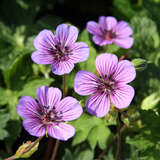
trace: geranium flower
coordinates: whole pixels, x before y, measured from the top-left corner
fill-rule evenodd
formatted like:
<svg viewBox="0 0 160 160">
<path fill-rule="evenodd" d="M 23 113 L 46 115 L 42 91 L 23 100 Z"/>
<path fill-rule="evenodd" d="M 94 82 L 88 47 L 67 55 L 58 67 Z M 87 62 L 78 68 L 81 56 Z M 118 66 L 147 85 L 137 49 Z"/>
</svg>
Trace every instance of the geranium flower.
<svg viewBox="0 0 160 160">
<path fill-rule="evenodd" d="M 110 16 L 106 17 L 102 16 L 100 17 L 99 18 L 99 22 L 97 23 L 93 21 L 89 21 L 87 24 L 87 28 L 88 32 L 94 35 L 93 37 L 93 41 L 98 45 L 102 46 L 114 43 L 115 44 L 121 47 L 126 49 L 130 48 L 133 44 L 134 41 L 132 37 L 129 36 L 133 34 L 131 27 L 125 21 L 121 21 L 117 22 L 117 20 L 113 17 Z"/>
<path fill-rule="evenodd" d="M 134 80 L 136 73 L 135 69 L 131 62 L 127 60 L 123 60 L 118 62 L 118 60 L 117 56 L 107 53 L 105 53 L 100 55 L 96 58 L 96 68 L 100 75 L 100 78 L 98 77 L 94 74 L 87 71 L 80 71 L 76 74 L 74 82 L 74 90 L 79 94 L 84 96 L 89 95 L 91 95 L 87 101 L 86 104 L 87 111 L 93 115 L 95 115 L 98 117 L 102 117 L 106 115 L 109 111 L 111 103 L 117 108 L 120 109 L 127 107 L 128 107 L 131 102 L 133 98 L 135 93 L 134 88 L 126 84 Z"/>
<path fill-rule="evenodd" d="M 24 118 L 23 122 L 23 126 L 25 130 L 29 132 L 29 134 L 37 137 L 44 136 L 47 131 L 48 135 L 56 139 L 63 140 L 67 140 L 72 137 L 75 133 L 75 129 L 70 125 L 65 122 L 69 121 L 74 120 L 78 118 L 82 113 L 83 112 L 82 108 L 76 99 L 72 97 L 65 97 L 65 98 L 61 100 L 62 95 L 61 91 L 57 88 L 42 86 L 41 87 L 37 89 L 36 93 L 37 101 L 33 99 L 33 98 L 29 96 L 25 96 L 20 99 L 17 107 L 17 111 L 20 116 Z"/>
<path fill-rule="evenodd" d="M 74 42 L 76 41 L 78 36 L 78 32 L 77 28 L 73 26 L 69 26 L 66 24 L 62 24 L 57 27 L 56 32 L 56 36 L 54 36 L 52 32 L 49 30 L 45 29 L 38 34 L 34 41 L 34 47 L 38 50 L 34 52 L 33 52 L 31 57 L 34 62 L 38 64 L 52 64 L 52 71 L 54 74 L 61 75 L 70 73 L 74 67 L 74 64 L 77 63 L 82 62 L 88 59 L 89 53 L 89 48 L 87 44 L 83 42 Z"/>
</svg>

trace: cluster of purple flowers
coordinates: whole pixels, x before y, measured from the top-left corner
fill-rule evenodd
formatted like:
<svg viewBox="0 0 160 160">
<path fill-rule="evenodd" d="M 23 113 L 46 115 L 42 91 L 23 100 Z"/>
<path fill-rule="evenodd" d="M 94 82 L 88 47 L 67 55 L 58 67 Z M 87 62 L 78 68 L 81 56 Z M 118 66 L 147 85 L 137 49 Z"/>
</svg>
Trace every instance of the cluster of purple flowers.
<svg viewBox="0 0 160 160">
<path fill-rule="evenodd" d="M 109 53 L 102 53 L 96 59 L 96 66 L 99 76 L 96 75 L 87 71 L 80 71 L 76 74 L 74 82 L 74 91 L 82 96 L 91 95 L 86 103 L 86 108 L 89 113 L 98 117 L 104 117 L 109 111 L 111 103 L 117 108 L 121 109 L 129 106 L 135 94 L 134 88 L 127 84 L 135 79 L 136 73 L 135 69 L 131 62 L 127 60 L 123 60 L 119 61 L 116 55 Z M 72 97 L 66 97 L 61 100 L 62 95 L 61 91 L 57 88 L 42 86 L 36 90 L 36 100 L 29 96 L 25 96 L 20 99 L 17 107 L 17 111 L 20 116 L 24 118 L 23 123 L 24 128 L 32 135 L 38 137 L 47 134 L 52 137 L 61 140 L 66 140 L 72 137 L 76 130 L 69 124 L 67 122 L 78 118 L 82 114 L 83 110 L 78 101 Z M 59 75 L 69 74 L 74 69 L 74 64 L 88 60 L 89 52 L 89 48 L 87 44 L 83 42 L 76 42 L 78 35 L 78 28 L 66 24 L 62 24 L 57 27 L 55 36 L 50 30 L 42 30 L 34 40 L 34 46 L 37 50 L 32 53 L 31 57 L 34 62 L 38 64 L 52 64 L 52 73 Z M 87 23 L 87 29 L 89 33 L 93 34 L 93 40 L 97 45 L 102 46 L 114 43 L 120 47 L 128 49 L 133 45 L 133 38 L 131 37 L 132 30 L 126 22 L 122 21 L 118 22 L 114 17 L 107 17 L 101 16 L 98 23 L 91 21 Z"/>
</svg>

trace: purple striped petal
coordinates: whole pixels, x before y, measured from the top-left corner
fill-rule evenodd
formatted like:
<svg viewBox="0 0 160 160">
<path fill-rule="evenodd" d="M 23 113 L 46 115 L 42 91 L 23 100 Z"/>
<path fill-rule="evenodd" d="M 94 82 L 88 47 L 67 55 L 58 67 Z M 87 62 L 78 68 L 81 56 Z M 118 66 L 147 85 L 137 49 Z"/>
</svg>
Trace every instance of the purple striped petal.
<svg viewBox="0 0 160 160">
<path fill-rule="evenodd" d="M 89 53 L 89 48 L 87 44 L 83 42 L 76 42 L 78 43 L 74 43 L 71 49 L 72 50 L 70 54 L 72 55 L 69 56 L 72 62 L 75 63 L 82 62 L 88 59 Z"/>
<path fill-rule="evenodd" d="M 93 39 L 93 40 L 97 45 L 102 46 L 110 44 L 112 44 L 112 41 L 107 40 L 102 36 L 94 35 L 92 39 Z"/>
<path fill-rule="evenodd" d="M 36 101 L 31 97 L 29 96 L 23 96 L 22 99 L 21 97 L 17 106 L 17 111 L 20 116 L 24 118 L 39 117 L 40 117 L 39 110 L 39 108 Z"/>
<path fill-rule="evenodd" d="M 114 17 L 110 16 L 106 17 L 102 16 L 99 18 L 99 23 L 102 29 L 105 30 L 109 31 L 113 29 L 117 24 L 117 21 Z"/>
<path fill-rule="evenodd" d="M 123 83 L 125 84 L 130 82 L 134 80 L 136 76 L 136 72 L 135 68 L 131 62 L 127 60 L 123 60 L 119 62 L 116 70 L 113 76 L 112 77 L 115 81 L 119 83 Z"/>
<path fill-rule="evenodd" d="M 118 38 L 124 38 L 129 36 L 133 33 L 132 28 L 128 25 L 129 24 L 123 21 L 121 21 L 119 22 L 118 23 L 115 28 L 116 36 L 117 34 Z"/>
<path fill-rule="evenodd" d="M 111 97 L 112 103 L 113 103 L 115 107 L 120 109 L 125 108 L 129 106 L 133 98 L 135 93 L 134 88 L 128 85 L 119 85 L 119 87 L 118 85 L 112 94 L 111 92 Z"/>
<path fill-rule="evenodd" d="M 90 97 L 89 98 L 86 103 L 86 108 L 89 113 L 98 117 L 103 117 L 109 112 L 110 106 L 110 99 L 109 95 L 107 95 L 104 93 L 100 94 L 102 93 L 97 93 L 95 94 Z"/>
<path fill-rule="evenodd" d="M 65 123 L 59 123 L 55 124 L 51 124 L 47 126 L 47 131 L 49 135 L 50 136 L 56 139 L 66 141 L 70 138 L 74 136 L 75 132 L 75 129 L 70 125 Z"/>
<path fill-rule="evenodd" d="M 52 64 L 54 60 L 54 56 L 47 51 L 46 52 L 42 51 L 44 52 L 38 51 L 36 51 L 32 53 L 31 57 L 34 62 L 38 64 Z"/>
<path fill-rule="evenodd" d="M 116 69 L 118 64 L 118 60 L 117 56 L 116 56 L 113 54 L 107 53 L 106 53 L 99 55 L 96 59 L 96 66 L 97 70 L 103 79 L 104 79 L 106 75 L 108 77 L 110 76 L 114 73 Z"/>
<path fill-rule="evenodd" d="M 39 118 L 32 118 L 24 120 L 23 121 L 23 127 L 24 127 L 26 131 L 28 131 L 30 135 L 38 137 L 46 135 L 45 134 L 45 126 Z"/>
<path fill-rule="evenodd" d="M 52 72 L 55 74 L 59 75 L 68 74 L 72 71 L 74 67 L 74 63 L 70 60 L 65 60 L 67 61 L 59 61 L 61 62 L 54 61 L 54 63 L 52 63 Z"/>
<path fill-rule="evenodd" d="M 102 30 L 101 32 L 99 24 L 93 21 L 89 21 L 87 24 L 86 29 L 87 29 L 89 33 L 96 35 L 102 35 Z"/>
<path fill-rule="evenodd" d="M 79 71 L 76 75 L 74 81 L 74 88 L 75 92 L 81 95 L 89 95 L 95 93 L 97 90 L 99 81 L 100 81 L 97 76 L 90 72 L 86 71 Z"/>
<path fill-rule="evenodd" d="M 119 39 L 121 38 L 114 39 L 114 43 L 119 46 L 126 49 L 131 48 L 132 44 L 133 46 L 134 40 L 132 37 L 125 37 L 127 38 L 123 38 Z"/>
<path fill-rule="evenodd" d="M 60 42 L 62 46 L 70 46 L 77 40 L 78 34 L 78 29 L 74 26 L 70 26 L 66 24 L 62 24 L 58 25 L 58 26 L 56 30 L 56 38 L 58 41 L 59 42 Z"/>
<path fill-rule="evenodd" d="M 82 114 L 83 110 L 79 103 L 75 98 L 71 97 L 67 97 L 63 99 L 62 99 L 56 108 L 56 111 L 61 112 L 62 112 L 63 117 L 59 120 L 62 121 L 69 121 L 77 119 Z"/>
<path fill-rule="evenodd" d="M 43 30 L 38 34 L 34 40 L 34 46 L 37 50 L 42 51 L 46 51 L 51 48 L 54 48 L 55 42 L 55 37 L 51 31 L 46 29 Z"/>
<path fill-rule="evenodd" d="M 40 86 L 42 87 L 37 88 L 36 94 L 38 101 L 39 102 L 41 106 L 48 106 L 52 108 L 52 107 L 57 105 L 59 103 L 62 96 L 62 95 L 61 91 L 57 88 L 49 87 L 51 88 L 49 88 L 45 86 Z"/>
</svg>

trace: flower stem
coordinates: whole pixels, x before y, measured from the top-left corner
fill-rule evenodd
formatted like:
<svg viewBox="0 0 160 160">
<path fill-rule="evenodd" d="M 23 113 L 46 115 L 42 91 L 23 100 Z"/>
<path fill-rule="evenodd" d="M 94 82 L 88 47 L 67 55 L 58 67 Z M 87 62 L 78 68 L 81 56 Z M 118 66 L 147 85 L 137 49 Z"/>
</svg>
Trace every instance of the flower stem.
<svg viewBox="0 0 160 160">
<path fill-rule="evenodd" d="M 56 155 L 60 144 L 60 141 L 58 140 L 56 140 L 56 142 L 52 155 L 51 160 L 55 160 Z"/>
<path fill-rule="evenodd" d="M 54 148 L 53 151 L 52 155 L 51 160 L 55 160 L 56 155 L 60 144 L 60 141 L 58 140 L 56 140 L 56 143 Z M 66 95 L 66 78 L 64 74 L 62 78 L 63 92 L 63 99 Z"/>
<path fill-rule="evenodd" d="M 101 160 L 102 158 L 105 154 L 106 153 L 107 154 L 110 148 L 115 141 L 118 137 L 118 132 L 112 139 L 107 146 L 107 149 L 102 151 L 98 158 L 98 160 Z M 127 125 L 123 125 L 123 127 L 121 127 L 120 132 L 121 133 L 122 133 L 127 129 Z"/>
<path fill-rule="evenodd" d="M 121 136 L 120 129 L 120 125 L 119 118 L 117 115 L 117 149 L 116 156 L 115 160 L 119 160 L 120 150 L 121 141 L 121 137 L 119 136 Z"/>
</svg>

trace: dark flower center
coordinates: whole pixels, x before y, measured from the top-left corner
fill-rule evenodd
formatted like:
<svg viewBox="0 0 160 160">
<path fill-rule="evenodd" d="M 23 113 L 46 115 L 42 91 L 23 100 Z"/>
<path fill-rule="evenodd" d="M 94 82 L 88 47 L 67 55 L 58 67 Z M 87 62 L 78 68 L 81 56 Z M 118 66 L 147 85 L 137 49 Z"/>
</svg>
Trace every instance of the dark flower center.
<svg viewBox="0 0 160 160">
<path fill-rule="evenodd" d="M 63 116 L 63 113 L 61 111 L 59 112 L 56 111 L 54 106 L 51 110 L 49 106 L 44 106 L 44 111 L 42 113 L 42 120 L 44 124 L 47 124 L 51 122 L 55 122 L 60 121 L 60 120 Z"/>
<path fill-rule="evenodd" d="M 67 59 L 70 54 L 69 51 L 69 47 L 67 47 L 69 46 L 61 47 L 61 43 L 59 43 L 53 47 L 56 47 L 54 48 L 50 48 L 50 50 L 49 50 L 51 54 L 55 57 L 55 60 L 60 61 L 68 60 Z"/>
<path fill-rule="evenodd" d="M 107 40 L 111 40 L 115 38 L 116 38 L 116 34 L 111 30 L 110 31 L 106 31 L 104 35 L 104 38 Z"/>
<path fill-rule="evenodd" d="M 107 76 L 105 76 L 104 80 L 103 78 L 100 84 L 98 86 L 98 91 L 102 92 L 103 94 L 104 92 L 108 94 L 112 92 L 113 90 L 114 92 L 115 84 L 114 79 L 113 81 L 111 77 L 107 78 Z"/>
</svg>

